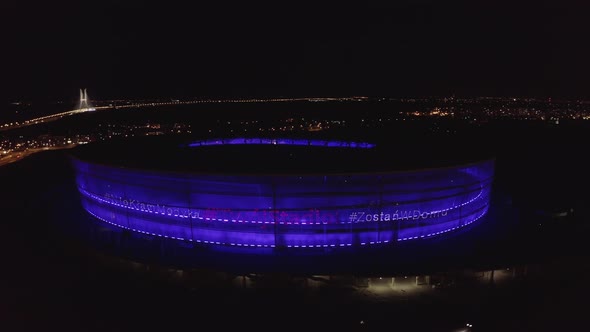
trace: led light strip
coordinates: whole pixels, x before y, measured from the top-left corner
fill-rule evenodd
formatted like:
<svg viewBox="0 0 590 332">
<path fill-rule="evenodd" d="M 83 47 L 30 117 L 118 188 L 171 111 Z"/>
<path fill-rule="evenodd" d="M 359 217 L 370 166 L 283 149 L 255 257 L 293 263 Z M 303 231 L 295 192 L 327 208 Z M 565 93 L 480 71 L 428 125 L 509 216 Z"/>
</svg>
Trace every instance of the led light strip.
<svg viewBox="0 0 590 332">
<path fill-rule="evenodd" d="M 280 145 L 303 146 L 341 147 L 346 148 L 373 148 L 377 145 L 371 143 L 363 142 L 330 141 L 324 140 L 315 140 L 293 139 L 278 138 L 274 139 L 268 138 L 233 138 L 229 139 L 213 139 L 193 142 L 185 145 L 189 147 L 209 146 L 216 145 Z"/>
<path fill-rule="evenodd" d="M 260 248 L 262 247 L 267 248 L 274 248 L 277 246 L 273 244 L 266 245 L 228 242 L 212 241 L 196 239 L 188 239 L 149 232 L 125 226 L 111 222 L 86 209 L 87 212 L 96 218 L 109 224 L 117 227 L 148 235 L 157 236 L 177 240 L 186 241 L 209 244 L 241 247 Z M 397 241 L 405 241 L 432 237 L 453 231 L 462 228 L 471 224 L 478 220 L 485 215 L 487 211 L 487 206 L 479 216 L 464 224 L 440 231 L 418 236 L 401 238 L 397 239 Z M 316 248 L 339 247 L 349 247 L 353 245 L 352 243 L 343 243 L 339 244 L 323 244 L 301 245 L 287 245 L 288 248 Z M 384 240 L 380 241 L 361 242 L 360 245 L 364 246 L 368 245 L 385 244 L 394 241 Z"/>
<path fill-rule="evenodd" d="M 404 241 L 422 238 L 430 237 L 446 233 L 455 230 L 459 229 L 473 223 L 485 215 L 488 209 L 487 207 L 486 207 L 479 216 L 470 221 L 465 223 L 465 224 L 454 227 L 444 230 L 427 234 L 425 235 L 410 237 L 400 238 L 396 241 Z"/>
<path fill-rule="evenodd" d="M 78 188 L 81 193 L 86 196 L 102 203 L 127 209 L 137 211 L 170 216 L 170 215 L 156 211 L 142 210 L 138 208 L 134 208 L 129 205 L 120 204 L 113 202 L 91 193 L 82 188 Z M 248 220 L 217 218 L 204 217 L 198 216 L 193 218 L 179 214 L 171 216 L 187 219 L 190 218 L 205 221 L 216 221 L 238 223 L 265 224 L 275 224 L 273 221 Z M 436 214 L 449 211 L 460 208 L 475 201 L 480 198 L 483 192 L 483 187 L 480 187 L 480 191 L 477 196 L 461 204 L 444 209 L 429 212 L 429 214 Z M 278 221 L 277 224 L 284 225 L 327 225 L 327 222 L 288 222 Z M 354 222 L 352 221 L 343 221 L 336 223 L 339 224 L 366 223 L 371 221 L 363 220 Z M 393 222 L 406 219 L 413 219 L 413 217 L 407 217 L 409 218 L 389 220 Z M 382 223 L 385 221 L 377 221 Z M 147 204 L 146 202 L 141 204 Z"/>
</svg>

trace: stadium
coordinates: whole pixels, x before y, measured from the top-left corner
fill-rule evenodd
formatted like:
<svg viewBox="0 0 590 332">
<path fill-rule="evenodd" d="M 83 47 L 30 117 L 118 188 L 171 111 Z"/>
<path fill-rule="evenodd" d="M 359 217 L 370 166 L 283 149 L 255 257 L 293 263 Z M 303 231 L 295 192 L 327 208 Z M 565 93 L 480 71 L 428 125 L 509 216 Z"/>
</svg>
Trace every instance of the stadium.
<svg viewBox="0 0 590 332">
<path fill-rule="evenodd" d="M 153 237 L 161 237 L 214 251 L 262 255 L 271 255 L 285 252 L 296 255 L 325 255 L 361 251 L 365 248 L 387 252 L 401 243 L 448 236 L 484 220 L 489 207 L 494 171 L 494 159 L 469 154 L 471 159 L 465 159 L 459 148 L 454 154 L 436 145 L 427 150 L 405 149 L 390 143 L 301 138 L 231 138 L 187 140 L 158 137 L 144 137 L 116 142 L 96 143 L 74 149 L 71 155 L 82 205 L 92 217 L 117 228 Z"/>
</svg>

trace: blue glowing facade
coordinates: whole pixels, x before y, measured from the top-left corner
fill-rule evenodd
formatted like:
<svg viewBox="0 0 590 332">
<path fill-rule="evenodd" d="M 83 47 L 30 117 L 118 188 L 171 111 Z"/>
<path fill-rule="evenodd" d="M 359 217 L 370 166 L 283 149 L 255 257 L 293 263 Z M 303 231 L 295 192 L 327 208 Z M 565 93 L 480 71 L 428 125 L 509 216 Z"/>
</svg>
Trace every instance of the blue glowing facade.
<svg viewBox="0 0 590 332">
<path fill-rule="evenodd" d="M 229 247 L 255 249 L 292 248 L 298 250 L 308 250 L 312 248 L 352 248 L 366 246 L 383 246 L 402 241 L 414 240 L 438 236 L 474 223 L 485 215 L 488 209 L 495 162 L 490 160 L 455 167 L 401 172 L 310 175 L 260 174 L 256 175 L 180 173 L 142 170 L 105 165 L 74 158 L 77 184 L 84 208 L 93 216 L 114 226 L 142 233 L 197 243 L 215 248 Z M 342 147 L 371 148 L 369 143 L 320 142 L 314 148 Z M 213 141 L 192 142 L 189 146 L 214 145 Z M 249 144 L 244 141 L 231 144 Z"/>
</svg>

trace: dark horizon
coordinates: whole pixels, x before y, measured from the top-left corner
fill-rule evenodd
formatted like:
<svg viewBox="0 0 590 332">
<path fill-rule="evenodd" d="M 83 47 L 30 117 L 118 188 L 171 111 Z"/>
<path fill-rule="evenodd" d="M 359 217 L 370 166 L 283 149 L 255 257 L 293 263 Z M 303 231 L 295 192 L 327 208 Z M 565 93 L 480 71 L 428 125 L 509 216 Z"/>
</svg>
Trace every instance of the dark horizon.
<svg viewBox="0 0 590 332">
<path fill-rule="evenodd" d="M 360 95 L 342 94 L 320 95 L 296 94 L 272 94 L 256 95 L 224 94 L 194 95 L 187 94 L 185 95 L 174 94 L 170 95 L 141 95 L 136 92 L 125 95 L 115 95 L 97 96 L 89 91 L 89 101 L 94 102 L 126 101 L 130 102 L 141 101 L 156 101 L 177 100 L 181 101 L 202 100 L 214 100 L 218 99 L 222 101 L 259 99 L 262 101 L 276 99 L 293 99 L 293 101 L 306 99 L 337 98 L 343 100 L 355 98 L 366 98 L 367 101 L 388 100 L 393 101 L 400 100 L 400 101 L 413 99 L 420 100 L 441 100 L 445 99 L 466 100 L 488 99 L 503 100 L 517 99 L 517 101 L 535 100 L 539 101 L 556 102 L 577 102 L 590 103 L 590 97 L 537 95 L 477 95 L 455 94 L 440 94 L 420 95 L 416 94 L 396 95 Z M 79 103 L 78 93 L 79 89 L 72 89 L 68 95 L 64 95 L 59 98 L 48 96 L 37 96 L 30 98 L 17 99 L 16 97 L 0 101 L 4 104 L 12 104 L 16 106 L 26 105 L 71 104 L 75 104 Z"/>
<path fill-rule="evenodd" d="M 589 99 L 590 91 L 586 88 L 590 70 L 590 48 L 585 41 L 589 29 L 585 15 L 590 6 L 581 2 L 565 4 L 558 1 L 547 1 L 526 5 L 499 5 L 469 4 L 456 1 L 442 4 L 426 0 L 406 0 L 396 4 L 352 7 L 301 7 L 293 8 L 233 6 L 197 6 L 152 5 L 140 3 L 92 2 L 86 5 L 52 4 L 31 6 L 14 1 L 2 3 L 4 40 L 6 70 L 3 74 L 6 83 L 0 97 L 8 102 L 22 100 L 62 100 L 75 97 L 79 88 L 88 88 L 91 98 L 104 99 L 130 98 L 242 97 L 365 96 L 406 97 L 417 96 L 491 96 Z"/>
</svg>

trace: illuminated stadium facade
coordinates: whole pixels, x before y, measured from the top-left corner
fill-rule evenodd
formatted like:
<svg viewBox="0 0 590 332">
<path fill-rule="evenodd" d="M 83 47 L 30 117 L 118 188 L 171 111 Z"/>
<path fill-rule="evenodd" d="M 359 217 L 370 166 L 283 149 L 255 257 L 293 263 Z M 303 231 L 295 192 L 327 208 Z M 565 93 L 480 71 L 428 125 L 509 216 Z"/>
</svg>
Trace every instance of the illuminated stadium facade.
<svg viewBox="0 0 590 332">
<path fill-rule="evenodd" d="M 445 235 L 481 220 L 488 210 L 494 170 L 494 159 L 417 169 L 381 166 L 383 152 L 377 144 L 328 140 L 245 138 L 233 138 L 157 145 L 151 150 L 134 144 L 124 144 L 110 150 L 107 162 L 98 157 L 95 148 L 89 145 L 73 154 L 77 185 L 84 209 L 97 219 L 117 227 L 149 235 L 190 242 L 213 249 L 261 253 L 271 253 L 277 250 L 314 252 L 328 248 L 335 250 L 355 250 L 361 247 L 390 247 L 399 242 L 416 241 Z M 361 166 L 350 167 L 344 160 L 362 160 Z"/>
</svg>

